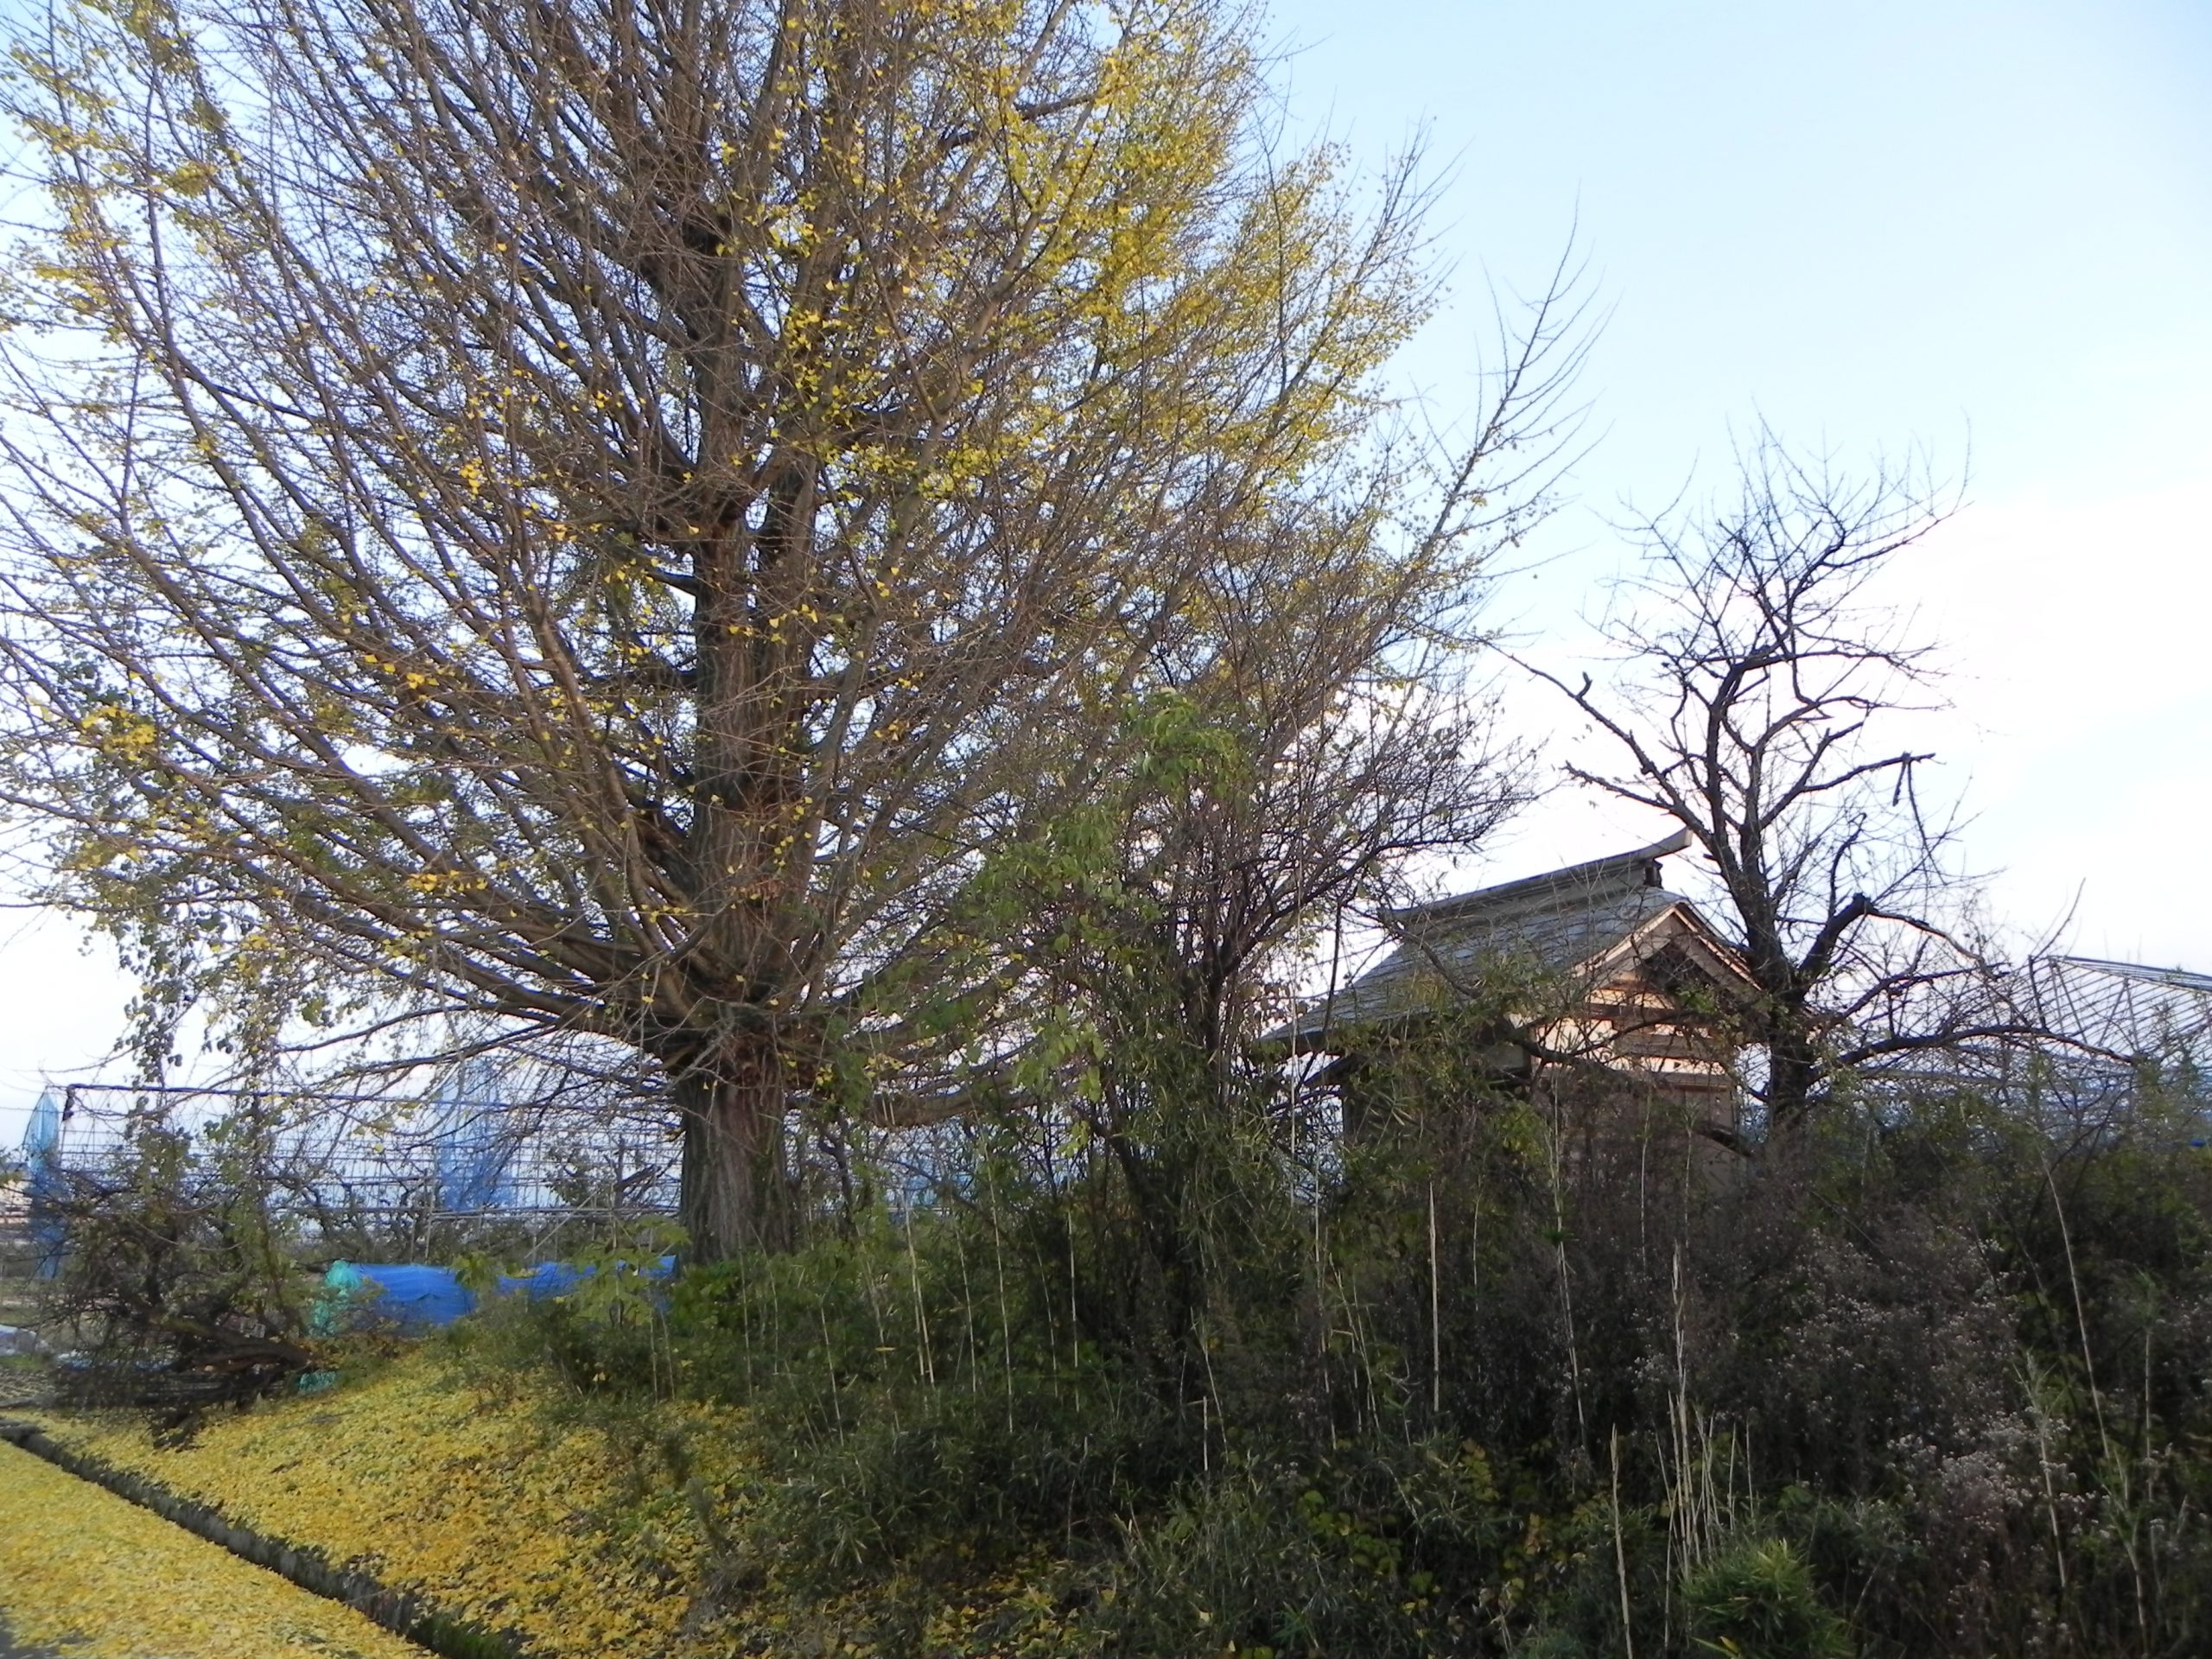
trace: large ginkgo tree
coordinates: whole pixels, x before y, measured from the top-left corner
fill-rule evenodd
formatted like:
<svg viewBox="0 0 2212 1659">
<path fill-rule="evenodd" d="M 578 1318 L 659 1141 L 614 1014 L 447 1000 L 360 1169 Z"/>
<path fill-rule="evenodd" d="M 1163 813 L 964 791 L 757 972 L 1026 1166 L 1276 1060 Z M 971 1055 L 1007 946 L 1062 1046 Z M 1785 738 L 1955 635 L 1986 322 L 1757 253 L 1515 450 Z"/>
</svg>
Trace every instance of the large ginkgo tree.
<svg viewBox="0 0 2212 1659">
<path fill-rule="evenodd" d="M 105 920 L 169 1006 L 219 976 L 327 1035 L 456 1014 L 620 1046 L 656 1066 L 683 1133 L 684 1221 L 701 1258 L 787 1237 L 785 1115 L 858 1024 L 893 1051 L 901 995 L 977 958 L 942 941 L 953 899 L 993 849 L 1094 787 L 1170 637 L 1192 626 L 1240 527 L 1357 498 L 1377 563 L 1406 563 L 1411 583 L 1357 578 L 1441 619 L 1474 559 L 1475 461 L 1511 434 L 1476 433 L 1414 519 L 1394 505 L 1412 486 L 1378 433 L 1377 370 L 1427 309 L 1416 192 L 1394 173 L 1358 205 L 1323 152 L 1282 149 L 1243 16 L 1210 0 L 74 0 L 15 30 L 3 103 L 17 126 L 20 242 L 5 294 L 4 551 L 0 551 L 0 790 L 51 872 L 48 896 Z"/>
</svg>

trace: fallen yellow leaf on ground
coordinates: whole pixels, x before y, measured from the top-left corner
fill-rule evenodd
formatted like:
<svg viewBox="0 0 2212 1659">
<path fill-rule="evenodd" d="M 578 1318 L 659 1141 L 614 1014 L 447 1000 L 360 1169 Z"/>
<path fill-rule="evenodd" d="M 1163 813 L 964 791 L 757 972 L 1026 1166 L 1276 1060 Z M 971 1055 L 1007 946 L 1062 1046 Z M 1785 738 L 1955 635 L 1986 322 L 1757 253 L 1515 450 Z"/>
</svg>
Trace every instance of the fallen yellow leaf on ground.
<svg viewBox="0 0 2212 1659">
<path fill-rule="evenodd" d="M 155 1446 L 143 1414 L 26 1414 L 63 1443 L 218 1509 L 230 1520 L 424 1598 L 444 1613 L 521 1636 L 533 1652 L 556 1656 L 669 1656 L 686 1649 L 685 1622 L 702 1547 L 692 1503 L 655 1456 L 623 1456 L 601 1432 L 550 1422 L 525 1399 L 495 1399 L 472 1389 L 426 1354 L 416 1353 L 351 1386 L 208 1419 L 187 1446 Z M 686 1406 L 665 1407 L 671 1430 L 711 1414 Z"/>
<path fill-rule="evenodd" d="M 319 1598 L 13 1446 L 0 1443 L 0 1615 L 15 1642 L 30 1648 L 58 1646 L 75 1659 L 260 1659 L 272 1655 L 314 1653 L 324 1659 L 421 1659 L 424 1650 L 385 1631 L 348 1607 Z"/>
</svg>

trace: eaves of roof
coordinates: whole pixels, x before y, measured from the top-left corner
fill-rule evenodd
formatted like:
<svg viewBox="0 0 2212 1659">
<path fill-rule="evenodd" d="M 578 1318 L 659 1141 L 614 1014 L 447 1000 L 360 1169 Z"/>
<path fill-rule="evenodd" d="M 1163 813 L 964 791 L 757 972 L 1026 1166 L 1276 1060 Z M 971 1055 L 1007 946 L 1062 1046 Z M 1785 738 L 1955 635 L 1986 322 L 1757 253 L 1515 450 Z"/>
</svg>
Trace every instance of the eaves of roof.
<svg viewBox="0 0 2212 1659">
<path fill-rule="evenodd" d="M 1271 1033 L 1266 1041 L 1306 1050 L 1327 1046 L 1331 1034 L 1391 1024 L 1480 995 L 1541 982 L 1595 985 L 1619 978 L 1676 931 L 1665 925 L 1671 916 L 1702 948 L 1688 953 L 1693 963 L 1726 998 L 1738 999 L 1754 988 L 1734 950 L 1689 899 L 1656 885 L 1657 861 L 1686 843 L 1679 835 L 1649 848 L 1391 913 L 1401 943 L 1382 962 L 1335 993 L 1306 1004 L 1294 1022 Z"/>
</svg>

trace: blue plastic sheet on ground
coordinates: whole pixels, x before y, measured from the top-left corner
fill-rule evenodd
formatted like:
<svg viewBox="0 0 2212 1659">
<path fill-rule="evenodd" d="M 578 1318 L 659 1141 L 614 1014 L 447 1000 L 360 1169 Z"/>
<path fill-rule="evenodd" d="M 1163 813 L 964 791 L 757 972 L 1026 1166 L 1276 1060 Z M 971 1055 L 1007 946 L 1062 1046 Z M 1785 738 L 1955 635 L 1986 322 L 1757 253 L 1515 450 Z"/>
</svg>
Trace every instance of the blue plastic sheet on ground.
<svg viewBox="0 0 2212 1659">
<path fill-rule="evenodd" d="M 594 1265 L 579 1266 L 558 1262 L 543 1263 L 520 1275 L 502 1276 L 499 1285 L 501 1294 L 522 1292 L 534 1300 L 564 1295 L 594 1275 L 598 1268 Z M 662 1282 L 673 1275 L 676 1258 L 671 1254 L 639 1270 L 642 1278 Z"/>
<path fill-rule="evenodd" d="M 424 1264 L 358 1264 L 340 1260 L 328 1269 L 313 1316 L 313 1328 L 321 1335 L 364 1323 L 388 1325 L 404 1332 L 416 1332 L 448 1325 L 474 1310 L 476 1300 L 452 1268 Z M 595 1267 L 549 1262 L 518 1275 L 503 1275 L 498 1285 L 501 1294 L 521 1293 L 533 1299 L 557 1296 L 570 1291 L 596 1273 Z M 642 1271 L 647 1279 L 664 1280 L 674 1273 L 674 1256 L 665 1255 Z"/>
<path fill-rule="evenodd" d="M 342 1262 L 334 1263 L 325 1278 L 326 1287 L 334 1293 L 333 1325 L 353 1322 L 349 1316 L 357 1314 L 369 1322 L 390 1325 L 403 1330 L 418 1330 L 446 1325 L 473 1310 L 474 1300 L 450 1268 L 418 1264 L 357 1264 Z"/>
</svg>

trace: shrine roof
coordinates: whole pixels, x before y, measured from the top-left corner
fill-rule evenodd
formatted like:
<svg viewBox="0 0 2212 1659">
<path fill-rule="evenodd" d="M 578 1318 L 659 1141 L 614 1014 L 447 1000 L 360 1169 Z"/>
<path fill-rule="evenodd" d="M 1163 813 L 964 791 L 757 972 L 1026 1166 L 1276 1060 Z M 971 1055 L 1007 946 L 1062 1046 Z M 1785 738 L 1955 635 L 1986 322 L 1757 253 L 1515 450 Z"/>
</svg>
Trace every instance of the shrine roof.
<svg viewBox="0 0 2212 1659">
<path fill-rule="evenodd" d="M 1544 874 L 1392 912 L 1385 918 L 1399 941 L 1389 957 L 1334 993 L 1306 1004 L 1294 1027 L 1271 1033 L 1271 1040 L 1304 1047 L 1318 1046 L 1332 1029 L 1370 1027 L 1416 1015 L 1451 1001 L 1468 999 L 1486 984 L 1567 979 L 1614 967 L 1635 957 L 1634 943 L 1662 931 L 1654 925 L 1674 912 L 1688 931 L 1732 968 L 1735 955 L 1690 899 L 1662 886 L 1661 860 L 1688 847 L 1688 835 L 1680 832 L 1657 843 Z M 1716 982 L 1733 976 L 1707 968 Z"/>
</svg>

